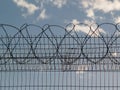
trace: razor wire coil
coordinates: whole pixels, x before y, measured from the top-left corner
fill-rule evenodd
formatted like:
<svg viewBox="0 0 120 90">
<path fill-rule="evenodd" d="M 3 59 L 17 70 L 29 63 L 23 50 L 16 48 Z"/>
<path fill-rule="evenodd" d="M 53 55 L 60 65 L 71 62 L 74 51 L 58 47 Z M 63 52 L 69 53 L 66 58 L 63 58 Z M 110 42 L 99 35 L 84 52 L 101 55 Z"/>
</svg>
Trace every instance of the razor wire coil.
<svg viewBox="0 0 120 90">
<path fill-rule="evenodd" d="M 120 64 L 119 57 L 120 59 L 119 53 L 120 55 L 120 40 L 120 32 L 119 23 L 117 24 L 107 23 L 97 24 L 93 24 L 89 25 L 82 23 L 76 25 L 72 24 L 69 24 L 64 27 L 57 25 L 51 25 L 47 24 L 41 27 L 36 25 L 30 24 L 25 24 L 20 27 L 20 28 L 10 25 L 4 24 L 0 24 L 0 33 L 1 31 L 0 38 L 0 50 L 1 48 L 0 55 L 0 65 L 15 64 L 48 64 L 50 65 L 55 64 L 65 65 L 86 64 L 90 64 L 94 65 L 99 64 L 109 64 L 109 63 L 118 65 Z M 112 30 L 111 35 L 109 29 L 110 31 L 111 28 Z M 105 31 L 106 28 L 108 28 L 108 31 Z M 105 32 L 109 32 L 107 35 Z"/>
</svg>

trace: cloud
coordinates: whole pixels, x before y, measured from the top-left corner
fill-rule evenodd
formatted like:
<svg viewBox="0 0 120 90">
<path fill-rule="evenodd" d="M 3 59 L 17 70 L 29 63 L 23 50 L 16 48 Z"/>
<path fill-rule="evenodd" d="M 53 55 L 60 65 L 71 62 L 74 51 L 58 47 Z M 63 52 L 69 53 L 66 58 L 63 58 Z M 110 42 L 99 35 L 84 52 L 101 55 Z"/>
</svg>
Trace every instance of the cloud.
<svg viewBox="0 0 120 90">
<path fill-rule="evenodd" d="M 103 13 L 107 13 L 115 10 L 120 10 L 120 0 L 112 0 L 114 1 L 110 0 L 82 0 L 82 4 L 84 8 L 93 8 L 93 10 L 99 10 L 105 12 Z"/>
<path fill-rule="evenodd" d="M 41 9 L 45 8 L 45 5 L 49 5 L 50 4 L 56 6 L 57 8 L 61 8 L 65 5 L 66 5 L 68 0 L 35 0 L 36 3 L 39 3 Z"/>
<path fill-rule="evenodd" d="M 39 19 L 43 20 L 48 18 L 48 15 L 46 13 L 46 9 L 43 9 L 37 19 L 37 20 L 41 20 Z"/>
<path fill-rule="evenodd" d="M 115 24 L 116 23 L 120 23 L 120 17 L 118 17 L 114 19 Z"/>
<path fill-rule="evenodd" d="M 93 37 L 98 37 L 100 34 L 101 33 L 107 34 L 106 33 L 103 29 L 99 28 L 100 29 L 96 30 L 97 27 L 96 24 L 94 24 L 91 26 L 92 30 L 91 31 L 90 26 L 92 23 L 96 23 L 95 22 L 87 20 L 86 20 L 83 22 L 87 25 L 80 24 L 80 22 L 76 19 L 74 19 L 70 22 L 73 23 L 75 26 L 73 30 L 75 30 L 77 32 L 82 32 L 87 34 Z M 73 27 L 74 26 L 71 26 L 67 27 L 67 30 L 71 30 Z"/>
<path fill-rule="evenodd" d="M 18 5 L 16 6 L 27 9 L 27 13 L 23 15 L 31 15 L 35 13 L 35 11 L 39 9 L 40 8 L 35 5 L 31 3 L 29 3 L 25 0 L 14 0 L 12 1 Z"/>
<path fill-rule="evenodd" d="M 81 4 L 82 4 L 84 8 L 88 8 L 90 3 L 89 0 L 82 0 Z M 89 2 L 89 3 L 88 4 L 88 2 Z"/>
<path fill-rule="evenodd" d="M 95 0 L 94 6 L 93 7 L 94 9 L 104 11 L 102 12 L 106 13 L 116 10 L 114 11 L 120 10 L 120 1 L 118 0 L 112 0 L 114 1 L 108 0 Z"/>
<path fill-rule="evenodd" d="M 63 5 L 66 5 L 67 1 L 68 0 L 50 0 L 53 4 L 54 5 L 58 7 L 59 8 L 63 7 Z"/>
<path fill-rule="evenodd" d="M 87 11 L 86 9 L 87 16 L 92 18 L 95 19 L 95 15 L 93 9 L 88 9 Z"/>
<path fill-rule="evenodd" d="M 109 13 L 116 11 L 119 11 L 120 9 L 120 0 L 83 0 L 79 3 L 82 4 L 82 8 L 83 8 L 87 15 L 87 17 L 88 17 L 93 20 L 95 20 L 96 16 L 95 17 L 95 12 L 99 12 L 100 11 L 104 13 L 104 14 Z"/>
<path fill-rule="evenodd" d="M 71 23 L 73 23 L 75 25 L 80 23 L 77 19 L 73 19 Z"/>
</svg>

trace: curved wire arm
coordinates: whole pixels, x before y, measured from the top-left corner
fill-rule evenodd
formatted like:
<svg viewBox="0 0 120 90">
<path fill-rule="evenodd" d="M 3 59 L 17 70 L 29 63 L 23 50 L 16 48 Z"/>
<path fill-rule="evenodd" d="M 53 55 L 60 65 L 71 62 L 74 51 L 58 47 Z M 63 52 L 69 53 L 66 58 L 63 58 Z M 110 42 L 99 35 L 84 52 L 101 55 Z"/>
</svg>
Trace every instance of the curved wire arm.
<svg viewBox="0 0 120 90">
<path fill-rule="evenodd" d="M 32 24 L 23 24 L 19 29 L 18 27 L 6 24 L 0 24 L 0 65 L 15 64 L 25 65 L 26 64 L 37 64 L 62 65 L 62 66 L 69 65 L 79 65 L 83 64 L 88 65 L 95 65 L 112 64 L 119 65 L 120 63 L 120 35 L 120 27 L 119 23 L 115 24 L 111 23 L 93 24 L 89 25 L 82 23 L 75 25 L 71 23 L 65 26 L 65 27 L 57 25 L 51 25 L 47 24 L 43 26 L 36 25 Z M 112 29 L 112 32 L 108 30 Z"/>
</svg>

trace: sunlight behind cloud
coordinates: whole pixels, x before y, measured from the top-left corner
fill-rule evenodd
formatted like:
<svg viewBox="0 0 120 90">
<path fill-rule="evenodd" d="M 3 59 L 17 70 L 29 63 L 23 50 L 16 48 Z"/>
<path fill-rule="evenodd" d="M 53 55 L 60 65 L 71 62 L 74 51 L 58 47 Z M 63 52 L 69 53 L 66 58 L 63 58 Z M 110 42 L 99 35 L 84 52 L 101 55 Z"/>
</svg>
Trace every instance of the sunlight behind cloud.
<svg viewBox="0 0 120 90">
<path fill-rule="evenodd" d="M 115 57 L 117 57 L 117 53 L 115 52 L 111 54 Z"/>
<path fill-rule="evenodd" d="M 88 70 L 88 66 L 86 65 L 79 65 L 77 70 L 76 73 L 77 74 L 83 74 L 84 72 L 84 71 Z"/>
</svg>

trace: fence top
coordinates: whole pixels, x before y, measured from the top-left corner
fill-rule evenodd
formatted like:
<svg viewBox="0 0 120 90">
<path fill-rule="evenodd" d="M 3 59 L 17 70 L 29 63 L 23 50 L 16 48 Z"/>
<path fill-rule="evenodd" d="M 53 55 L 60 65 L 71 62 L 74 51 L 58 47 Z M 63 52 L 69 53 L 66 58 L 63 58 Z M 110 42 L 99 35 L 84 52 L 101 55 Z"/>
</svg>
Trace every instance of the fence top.
<svg viewBox="0 0 120 90">
<path fill-rule="evenodd" d="M 7 70 L 11 71 L 14 70 L 44 70 L 69 71 L 83 70 L 83 69 L 87 71 L 96 70 L 100 71 L 101 70 L 120 70 L 119 68 L 120 60 L 119 61 L 120 55 L 120 28 L 119 23 L 117 24 L 107 23 L 97 24 L 93 24 L 89 25 L 82 23 L 76 25 L 72 24 L 69 24 L 64 27 L 57 25 L 49 25 L 39 26 L 31 24 L 25 24 L 20 27 L 20 28 L 10 25 L 4 24 L 0 24 L 0 70 L 6 71 Z"/>
</svg>

